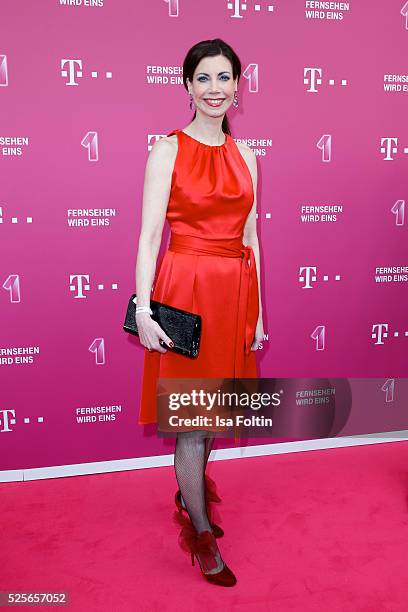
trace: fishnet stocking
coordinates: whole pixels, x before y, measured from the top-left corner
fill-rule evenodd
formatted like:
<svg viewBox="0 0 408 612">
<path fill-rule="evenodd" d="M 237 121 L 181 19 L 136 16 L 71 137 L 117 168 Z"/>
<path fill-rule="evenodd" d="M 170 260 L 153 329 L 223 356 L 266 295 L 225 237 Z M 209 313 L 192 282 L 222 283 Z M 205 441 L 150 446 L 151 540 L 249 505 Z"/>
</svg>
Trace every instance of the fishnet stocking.
<svg viewBox="0 0 408 612">
<path fill-rule="evenodd" d="M 208 431 L 178 432 L 175 449 L 174 462 L 175 471 L 184 504 L 189 515 L 192 523 L 198 533 L 208 530 L 212 531 L 207 514 L 205 499 L 205 488 L 204 473 L 213 442 L 213 437 L 208 439 Z M 222 570 L 224 564 L 218 549 L 215 560 L 218 566 L 206 573 L 216 573 Z"/>
<path fill-rule="evenodd" d="M 205 474 L 206 467 L 208 462 L 209 456 L 211 452 L 215 438 L 215 436 L 206 436 L 205 439 L 205 447 L 204 472 Z M 186 509 L 186 506 L 183 498 L 181 494 L 181 499 L 182 507 Z"/>
<path fill-rule="evenodd" d="M 205 463 L 204 472 L 207 465 L 209 456 L 212 449 L 215 438 L 215 436 L 207 436 L 206 439 L 206 444 L 205 459 Z"/>
</svg>

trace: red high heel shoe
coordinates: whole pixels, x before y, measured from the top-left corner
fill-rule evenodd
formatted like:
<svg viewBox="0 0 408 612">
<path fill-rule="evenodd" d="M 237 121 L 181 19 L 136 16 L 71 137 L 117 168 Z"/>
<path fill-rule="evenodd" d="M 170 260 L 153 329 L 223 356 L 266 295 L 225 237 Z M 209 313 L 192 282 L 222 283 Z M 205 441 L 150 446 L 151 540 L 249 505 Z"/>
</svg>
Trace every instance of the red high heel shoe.
<svg viewBox="0 0 408 612">
<path fill-rule="evenodd" d="M 198 533 L 192 524 L 190 519 L 175 511 L 174 516 L 175 522 L 182 527 L 179 536 L 179 546 L 186 552 L 190 552 L 192 564 L 194 567 L 194 557 L 197 558 L 202 576 L 209 582 L 216 585 L 229 587 L 233 586 L 237 583 L 237 579 L 225 562 L 222 570 L 216 573 L 205 573 L 217 567 L 216 557 L 217 551 L 217 546 L 214 534 L 209 531 Z"/>
<path fill-rule="evenodd" d="M 211 522 L 214 511 L 212 504 L 215 503 L 220 503 L 221 499 L 217 493 L 215 481 L 205 474 L 205 489 L 207 514 L 209 518 L 211 527 L 213 533 L 215 538 L 220 538 L 225 534 L 222 528 L 214 522 Z M 184 511 L 188 515 L 186 508 L 183 507 L 181 500 L 181 493 L 179 488 L 175 495 L 175 503 L 177 507 L 180 514 Z"/>
</svg>

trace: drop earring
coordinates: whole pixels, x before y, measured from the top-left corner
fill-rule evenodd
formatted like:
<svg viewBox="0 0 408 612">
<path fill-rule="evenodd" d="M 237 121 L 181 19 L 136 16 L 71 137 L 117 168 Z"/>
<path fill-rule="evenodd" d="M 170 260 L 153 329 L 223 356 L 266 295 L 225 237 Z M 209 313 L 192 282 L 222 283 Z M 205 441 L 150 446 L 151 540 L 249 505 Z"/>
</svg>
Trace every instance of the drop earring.
<svg viewBox="0 0 408 612">
<path fill-rule="evenodd" d="M 233 104 L 233 106 L 236 108 L 238 108 L 238 98 L 236 90 L 234 93 Z"/>
<path fill-rule="evenodd" d="M 190 93 L 190 109 L 192 110 L 194 109 L 193 98 L 193 97 Z"/>
</svg>

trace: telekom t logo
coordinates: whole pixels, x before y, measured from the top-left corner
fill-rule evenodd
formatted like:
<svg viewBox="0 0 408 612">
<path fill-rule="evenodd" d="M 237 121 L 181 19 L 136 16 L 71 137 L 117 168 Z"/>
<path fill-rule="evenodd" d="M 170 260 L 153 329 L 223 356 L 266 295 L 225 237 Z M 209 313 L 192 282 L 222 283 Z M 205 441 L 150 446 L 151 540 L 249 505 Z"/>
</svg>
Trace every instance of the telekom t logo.
<svg viewBox="0 0 408 612">
<path fill-rule="evenodd" d="M 14 409 L 8 409 L 4 410 L 0 410 L 0 433 L 9 432 L 14 431 L 10 426 L 16 424 L 16 417 Z M 44 423 L 44 416 L 33 417 L 23 417 L 19 422 L 27 425 L 35 423 Z"/>
<path fill-rule="evenodd" d="M 383 339 L 388 337 L 388 324 L 384 323 L 382 324 L 374 324 L 372 327 L 372 338 L 376 340 L 375 344 L 384 344 Z"/>
<path fill-rule="evenodd" d="M 15 424 L 15 410 L 11 409 L 7 409 L 5 410 L 0 410 L 0 433 L 13 431 L 12 430 L 9 426 Z"/>
<path fill-rule="evenodd" d="M 381 153 L 385 154 L 384 160 L 389 161 L 395 159 L 391 155 L 392 153 L 395 154 L 397 153 L 398 138 L 392 137 L 386 137 L 381 139 L 380 149 Z"/>
<path fill-rule="evenodd" d="M 319 68 L 315 68 L 309 67 L 304 69 L 304 85 L 310 85 L 310 88 L 306 91 L 316 93 L 317 92 L 316 85 L 320 85 L 322 82 L 322 70 Z M 308 77 L 308 73 L 311 75 Z"/>
<path fill-rule="evenodd" d="M 302 288 L 312 288 L 311 282 L 315 282 L 316 280 L 316 267 L 306 266 L 304 267 L 300 267 L 299 272 L 299 281 L 305 283 Z"/>
<path fill-rule="evenodd" d="M 306 91 L 313 93 L 318 93 L 317 85 L 322 85 L 322 68 L 306 67 L 305 66 L 303 76 L 305 85 L 310 85 L 310 88 Z M 327 81 L 329 85 L 334 86 L 335 84 L 335 79 L 332 78 Z M 343 87 L 347 85 L 347 79 L 341 79 L 340 83 Z"/>
<path fill-rule="evenodd" d="M 302 288 L 306 289 L 313 288 L 312 283 L 315 283 L 317 280 L 317 268 L 313 266 L 304 266 L 299 268 L 299 282 L 304 283 Z M 329 281 L 329 275 L 323 275 L 322 278 L 323 281 Z M 341 275 L 335 275 L 334 278 L 337 282 L 341 279 Z"/>
<path fill-rule="evenodd" d="M 244 17 L 241 11 L 247 13 L 248 0 L 240 1 L 242 0 L 234 0 L 232 2 L 227 0 L 227 6 L 228 10 L 233 10 L 232 18 L 242 18 Z M 266 2 L 264 7 L 261 6 L 260 2 L 255 2 L 252 9 L 256 12 L 261 12 L 261 9 L 263 8 L 268 12 L 272 13 L 274 10 L 274 5 Z"/>
<path fill-rule="evenodd" d="M 76 295 L 74 295 L 74 298 L 86 298 L 85 292 L 89 292 L 91 288 L 90 285 L 90 274 L 71 274 L 70 277 L 70 285 L 69 287 L 71 292 L 77 291 Z M 111 283 L 109 287 L 113 290 L 118 290 L 118 283 Z M 106 285 L 98 283 L 97 288 L 99 290 L 104 290 Z"/>
<path fill-rule="evenodd" d="M 89 291 L 90 289 L 89 279 L 89 275 L 70 275 L 70 291 L 74 292 L 77 288 L 77 294 L 73 298 L 84 298 L 86 297 L 83 291 Z M 74 282 L 76 279 L 76 287 Z M 84 282 L 85 279 L 85 284 Z"/>
<path fill-rule="evenodd" d="M 7 56 L 5 55 L 0 55 L 0 86 L 8 86 L 8 79 L 7 60 Z"/>
<path fill-rule="evenodd" d="M 81 59 L 61 59 L 61 76 L 65 78 L 69 77 L 69 81 L 65 84 L 68 86 L 77 86 L 80 84 L 74 80 L 75 78 L 79 79 L 83 77 L 83 67 Z M 112 78 L 112 71 L 106 71 L 104 76 L 108 79 Z M 98 78 L 98 71 L 91 71 L 90 76 L 93 78 Z M 65 68 L 67 65 L 67 69 Z"/>
<path fill-rule="evenodd" d="M 76 86 L 80 84 L 75 81 L 75 76 L 80 79 L 83 75 L 82 66 L 82 60 L 78 59 L 79 60 L 71 59 L 61 59 L 61 77 L 69 77 L 69 82 L 66 83 L 67 86 Z M 66 63 L 68 66 L 68 70 L 64 69 Z M 80 69 L 75 72 L 75 66 L 76 66 Z"/>
</svg>

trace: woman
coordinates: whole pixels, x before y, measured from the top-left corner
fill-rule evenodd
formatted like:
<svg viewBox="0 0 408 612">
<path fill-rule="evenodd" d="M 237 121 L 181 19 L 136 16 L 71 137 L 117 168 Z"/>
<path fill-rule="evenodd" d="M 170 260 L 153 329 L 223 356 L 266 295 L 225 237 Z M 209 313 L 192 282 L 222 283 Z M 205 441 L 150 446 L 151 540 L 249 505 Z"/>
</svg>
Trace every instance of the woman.
<svg viewBox="0 0 408 612">
<path fill-rule="evenodd" d="M 237 88 L 241 72 L 240 60 L 230 46 L 220 39 L 201 41 L 189 50 L 183 64 L 183 82 L 190 95 L 190 108 L 196 107 L 192 122 L 183 129 L 176 129 L 153 145 L 147 161 L 143 197 L 142 221 L 136 268 L 137 304 L 136 320 L 141 344 L 148 350 L 145 352 L 139 424 L 157 422 L 156 403 L 156 383 L 158 377 L 200 378 L 257 378 L 255 352 L 264 334 L 262 316 L 259 269 L 259 248 L 256 230 L 256 197 L 257 171 L 255 154 L 244 144 L 237 144 L 231 136 L 226 112 L 231 105 L 238 106 Z M 203 576 L 211 583 L 230 587 L 237 582 L 235 576 L 223 561 L 215 539 L 223 535 L 222 529 L 211 520 L 211 503 L 219 501 L 214 482 L 204 473 L 214 439 L 209 430 L 177 433 L 174 462 L 179 489 L 176 494 L 176 521 L 183 526 L 179 538 L 180 546 L 197 558 Z M 149 305 L 151 299 L 202 315 L 202 330 L 199 357 L 191 359 L 167 350 L 164 345 L 171 347 L 171 339 L 150 316 Z M 158 268 L 153 294 L 151 292 L 165 218 L 171 226 L 171 242 Z"/>
</svg>

